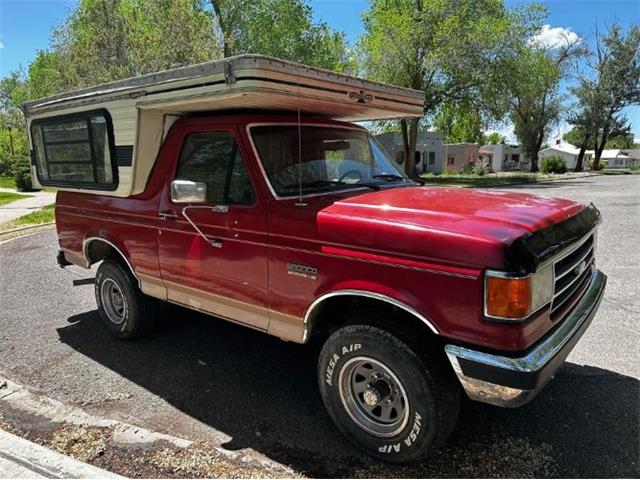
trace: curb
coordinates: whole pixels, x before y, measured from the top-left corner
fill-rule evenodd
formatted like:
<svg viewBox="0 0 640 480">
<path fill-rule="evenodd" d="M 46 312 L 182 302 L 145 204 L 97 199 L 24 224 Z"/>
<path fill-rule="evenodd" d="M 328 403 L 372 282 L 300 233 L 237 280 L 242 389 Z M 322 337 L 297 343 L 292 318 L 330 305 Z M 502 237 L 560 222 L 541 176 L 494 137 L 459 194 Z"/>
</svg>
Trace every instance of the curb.
<svg viewBox="0 0 640 480">
<path fill-rule="evenodd" d="M 81 478 L 98 479 L 102 478 L 115 479 L 126 478 L 121 476 L 85 463 L 31 442 L 0 429 L 0 477 L 6 477 L 37 478 L 41 477 L 52 478 Z"/>
<path fill-rule="evenodd" d="M 22 234 L 26 235 L 33 230 L 46 229 L 42 227 L 54 226 L 55 222 L 46 222 L 48 223 L 35 224 L 4 231 L 0 231 L 0 242 L 6 239 L 18 237 L 23 236 Z"/>
<path fill-rule="evenodd" d="M 4 408 L 25 417 L 36 417 L 59 427 L 63 426 L 72 429 L 108 429 L 110 433 L 105 443 L 107 451 L 114 448 L 128 448 L 136 451 L 171 450 L 177 452 L 170 461 L 179 460 L 181 452 L 197 451 L 198 445 L 192 440 L 151 430 L 118 420 L 100 417 L 74 406 L 29 390 L 23 386 L 8 379 L 4 373 L 0 370 L 0 414 Z M 219 445 L 231 439 L 222 432 L 217 432 L 210 438 L 214 443 L 206 447 L 212 461 L 219 465 L 230 465 L 238 471 L 259 472 L 268 473 L 267 477 L 284 478 L 299 476 L 289 467 L 279 463 L 254 450 L 228 450 Z M 70 474 L 66 477 L 103 478 L 125 478 L 105 471 L 51 450 L 47 447 L 33 444 L 33 446 L 91 467 L 98 470 L 101 474 L 94 476 L 88 469 L 86 474 L 80 475 Z M 3 470 L 3 460 L 13 453 L 3 442 L 4 434 L 16 436 L 0 429 L 0 479 L 9 476 Z M 23 478 L 33 478 L 44 473 L 39 471 L 53 468 L 48 464 L 40 465 L 34 462 L 31 475 Z M 17 464 L 16 468 L 22 467 L 22 472 L 27 473 L 32 458 L 39 459 L 39 455 L 32 456 L 24 455 L 27 460 Z M 19 455 L 14 454 L 13 466 L 20 461 Z M 64 477 L 59 472 L 49 476 L 56 478 Z M 20 437 L 23 442 L 32 443 Z M 10 430 L 13 425 L 7 423 Z M 3 419 L 0 415 L 0 426 Z"/>
</svg>

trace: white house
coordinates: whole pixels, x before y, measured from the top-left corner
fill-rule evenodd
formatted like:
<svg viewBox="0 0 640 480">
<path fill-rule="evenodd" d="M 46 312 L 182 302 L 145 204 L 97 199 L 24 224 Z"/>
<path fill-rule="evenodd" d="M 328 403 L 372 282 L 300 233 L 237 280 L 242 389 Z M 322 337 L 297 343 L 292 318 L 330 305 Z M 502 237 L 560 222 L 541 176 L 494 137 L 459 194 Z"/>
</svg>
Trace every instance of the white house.
<svg viewBox="0 0 640 480">
<path fill-rule="evenodd" d="M 634 151 L 626 151 L 618 149 L 603 149 L 600 160 L 608 168 L 629 168 L 640 163 L 631 155 Z M 588 152 L 593 156 L 595 156 L 594 150 Z"/>
<path fill-rule="evenodd" d="M 443 139 L 442 134 L 432 131 L 422 131 L 418 133 L 416 143 L 416 168 L 419 174 L 427 172 L 441 173 L 443 169 L 444 155 Z M 376 136 L 376 138 L 393 158 L 400 164 L 403 160 L 403 144 L 401 132 L 387 132 Z"/>
<path fill-rule="evenodd" d="M 479 151 L 480 156 L 483 162 L 487 164 L 491 170 L 495 172 L 500 171 L 504 171 L 523 170 L 528 171 L 530 168 L 529 159 L 525 156 L 521 146 L 505 144 L 493 144 L 482 146 Z"/>
<path fill-rule="evenodd" d="M 568 170 L 575 170 L 580 149 L 573 145 L 558 138 L 553 145 L 539 151 L 539 161 L 550 156 L 558 156 L 564 159 Z M 583 170 L 589 170 L 589 162 L 592 157 L 592 152 L 586 150 L 583 161 Z"/>
</svg>

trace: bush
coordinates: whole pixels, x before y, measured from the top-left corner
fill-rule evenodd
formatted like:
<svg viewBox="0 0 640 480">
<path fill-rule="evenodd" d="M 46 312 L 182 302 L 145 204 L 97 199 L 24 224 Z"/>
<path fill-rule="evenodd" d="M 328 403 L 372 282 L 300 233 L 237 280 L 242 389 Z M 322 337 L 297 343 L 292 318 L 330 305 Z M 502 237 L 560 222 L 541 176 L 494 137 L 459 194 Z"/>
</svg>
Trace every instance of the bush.
<svg viewBox="0 0 640 480">
<path fill-rule="evenodd" d="M 479 162 L 470 163 L 466 164 L 461 170 L 460 173 L 464 175 L 472 175 L 483 176 L 488 173 L 488 168 L 483 162 L 477 161 Z"/>
<path fill-rule="evenodd" d="M 473 172 L 474 174 L 479 176 L 483 176 L 489 172 L 488 167 L 485 163 L 481 162 L 476 162 L 473 168 Z"/>
<path fill-rule="evenodd" d="M 561 174 L 566 173 L 567 169 L 565 160 L 558 156 L 550 156 L 542 159 L 540 163 L 540 169 L 542 173 L 556 173 Z"/>
<path fill-rule="evenodd" d="M 15 163 L 13 168 L 13 172 L 15 180 L 16 188 L 22 191 L 29 191 L 33 189 L 33 186 L 31 178 L 30 160 L 29 157 L 19 157 Z"/>
<path fill-rule="evenodd" d="M 604 169 L 606 165 L 605 166 L 605 162 L 601 159 L 598 163 L 598 168 L 594 168 L 595 160 L 593 157 L 589 159 L 588 164 L 590 169 L 596 171 L 598 171 Z"/>
<path fill-rule="evenodd" d="M 460 172 L 461 174 L 466 175 L 470 175 L 474 174 L 474 165 L 471 163 L 467 163 L 469 164 L 464 165 Z"/>
</svg>

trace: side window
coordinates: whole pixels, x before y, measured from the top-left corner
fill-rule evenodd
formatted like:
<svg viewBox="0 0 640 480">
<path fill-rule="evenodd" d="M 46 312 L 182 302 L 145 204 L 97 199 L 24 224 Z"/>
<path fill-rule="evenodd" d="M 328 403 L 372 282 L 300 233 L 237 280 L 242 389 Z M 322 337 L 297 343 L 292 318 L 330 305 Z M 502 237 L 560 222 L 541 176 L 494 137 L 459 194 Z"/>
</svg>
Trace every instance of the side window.
<svg viewBox="0 0 640 480">
<path fill-rule="evenodd" d="M 207 192 L 208 202 L 214 204 L 229 204 L 250 205 L 255 202 L 255 194 L 247 171 L 245 167 L 233 134 L 229 132 L 205 132 L 191 134 L 186 138 L 180 160 L 176 178 L 180 179 L 203 182 L 207 183 Z"/>
<path fill-rule="evenodd" d="M 31 134 L 35 164 L 40 183 L 47 186 L 64 186 L 110 190 L 117 188 L 117 169 L 111 154 L 114 147 L 110 118 L 106 111 L 90 111 L 81 113 L 34 120 L 31 124 Z"/>
</svg>

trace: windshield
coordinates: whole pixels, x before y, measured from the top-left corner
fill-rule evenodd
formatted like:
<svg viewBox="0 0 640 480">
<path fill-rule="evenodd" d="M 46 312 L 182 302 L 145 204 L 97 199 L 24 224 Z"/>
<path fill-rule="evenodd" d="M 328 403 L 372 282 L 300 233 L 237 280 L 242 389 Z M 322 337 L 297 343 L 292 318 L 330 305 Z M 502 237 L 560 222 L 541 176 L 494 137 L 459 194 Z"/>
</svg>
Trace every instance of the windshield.
<svg viewBox="0 0 640 480">
<path fill-rule="evenodd" d="M 253 140 L 264 169 L 275 192 L 280 196 L 298 195 L 301 183 L 303 194 L 336 190 L 358 186 L 377 188 L 387 183 L 406 184 L 411 182 L 399 172 L 382 148 L 363 130 L 336 127 L 304 126 L 300 127 L 301 159 L 299 167 L 299 127 L 295 125 L 270 125 L 251 128 Z"/>
</svg>

